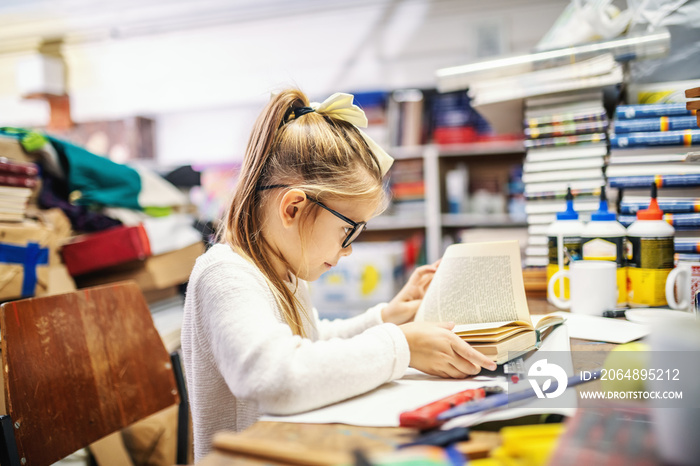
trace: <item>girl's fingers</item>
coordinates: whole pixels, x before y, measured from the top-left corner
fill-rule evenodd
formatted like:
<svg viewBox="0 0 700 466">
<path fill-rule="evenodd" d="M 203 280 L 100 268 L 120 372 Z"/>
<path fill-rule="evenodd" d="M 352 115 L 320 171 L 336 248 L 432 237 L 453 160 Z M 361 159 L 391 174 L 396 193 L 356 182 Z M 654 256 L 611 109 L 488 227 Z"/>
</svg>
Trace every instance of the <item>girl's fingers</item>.
<svg viewBox="0 0 700 466">
<path fill-rule="evenodd" d="M 472 363 L 491 370 L 495 370 L 496 366 L 495 362 L 485 356 L 481 353 L 470 346 L 465 342 L 460 339 L 453 342 L 452 347 L 455 352 L 458 355 Z"/>
<path fill-rule="evenodd" d="M 426 274 L 434 274 L 437 270 L 435 266 L 431 265 L 423 265 L 425 266 L 418 267 L 413 273 L 411 277 L 412 278 L 420 278 Z"/>
<path fill-rule="evenodd" d="M 469 376 L 477 374 L 481 368 L 474 365 L 465 360 L 461 359 L 460 357 L 455 355 L 455 360 L 449 364 L 458 374 L 452 378 L 465 378 Z"/>
<path fill-rule="evenodd" d="M 470 375 L 474 375 L 480 373 L 481 367 L 477 365 L 455 353 L 453 359 L 452 366 L 466 376 Z"/>
</svg>

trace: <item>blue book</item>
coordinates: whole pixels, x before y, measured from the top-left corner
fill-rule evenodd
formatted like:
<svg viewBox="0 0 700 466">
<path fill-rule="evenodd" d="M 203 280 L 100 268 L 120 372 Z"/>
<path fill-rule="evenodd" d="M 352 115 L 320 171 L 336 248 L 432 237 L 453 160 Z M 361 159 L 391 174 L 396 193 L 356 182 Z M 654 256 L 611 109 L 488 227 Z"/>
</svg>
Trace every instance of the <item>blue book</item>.
<svg viewBox="0 0 700 466">
<path fill-rule="evenodd" d="M 385 91 L 367 91 L 363 92 L 354 92 L 354 103 L 362 108 L 373 107 L 384 107 L 388 98 L 389 93 Z"/>
<path fill-rule="evenodd" d="M 695 116 L 675 116 L 671 117 L 663 116 L 656 118 L 646 118 L 623 120 L 618 120 L 614 122 L 612 128 L 614 133 L 618 134 L 636 132 L 663 131 L 671 131 L 691 129 L 698 129 L 697 120 Z"/>
<path fill-rule="evenodd" d="M 475 110 L 470 105 L 470 99 L 465 92 L 452 92 L 454 93 L 439 94 L 432 97 L 431 102 L 433 126 L 437 128 L 452 127 L 462 127 L 466 126 L 483 127 L 483 117 Z"/>
<path fill-rule="evenodd" d="M 695 114 L 691 111 L 686 109 L 686 103 L 670 103 L 668 104 L 650 104 L 628 105 L 618 105 L 615 112 L 616 120 L 667 116 L 690 115 Z"/>
<path fill-rule="evenodd" d="M 700 144 L 700 129 L 687 129 L 689 130 L 667 131 L 659 131 L 637 132 L 610 135 L 610 143 L 612 148 L 640 147 L 647 146 L 688 146 Z"/>
<path fill-rule="evenodd" d="M 700 228 L 700 213 L 688 213 L 682 214 L 664 214 L 664 220 L 673 226 L 677 230 L 695 230 Z M 635 215 L 619 215 L 618 220 L 623 226 L 627 227 L 637 220 Z"/>
<path fill-rule="evenodd" d="M 688 175 L 654 175 L 632 176 L 627 176 L 609 177 L 608 180 L 610 187 L 617 188 L 648 188 L 654 181 L 659 188 L 666 187 L 700 186 L 700 174 L 690 174 Z"/>
<path fill-rule="evenodd" d="M 696 262 L 700 262 L 700 254 L 694 253 L 675 253 L 674 256 L 674 261 L 676 262 L 683 261 Z"/>
<path fill-rule="evenodd" d="M 674 238 L 674 249 L 676 253 L 700 254 L 700 238 L 680 237 L 682 238 Z"/>
<path fill-rule="evenodd" d="M 700 211 L 700 198 L 657 198 L 659 209 L 666 213 L 692 213 Z M 635 214 L 640 210 L 648 208 L 650 202 L 650 198 L 629 200 L 624 198 L 620 203 L 619 210 L 619 214 Z"/>
</svg>

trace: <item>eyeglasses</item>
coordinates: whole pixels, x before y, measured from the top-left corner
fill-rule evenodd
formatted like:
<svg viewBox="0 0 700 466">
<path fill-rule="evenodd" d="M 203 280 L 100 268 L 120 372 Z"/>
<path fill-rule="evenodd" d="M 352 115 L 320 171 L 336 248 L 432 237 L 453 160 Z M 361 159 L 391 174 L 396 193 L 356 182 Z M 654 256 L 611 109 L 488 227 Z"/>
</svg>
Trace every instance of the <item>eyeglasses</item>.
<svg viewBox="0 0 700 466">
<path fill-rule="evenodd" d="M 348 223 L 353 228 L 345 228 L 347 234 L 342 244 L 342 248 L 347 248 L 350 244 L 356 240 L 359 235 L 363 232 L 366 226 L 366 222 L 356 222 L 336 211 L 330 208 L 321 202 L 307 195 L 307 199 L 329 212 L 338 218 Z M 287 188 L 287 185 L 268 185 L 259 187 L 258 191 L 280 188 Z"/>
</svg>

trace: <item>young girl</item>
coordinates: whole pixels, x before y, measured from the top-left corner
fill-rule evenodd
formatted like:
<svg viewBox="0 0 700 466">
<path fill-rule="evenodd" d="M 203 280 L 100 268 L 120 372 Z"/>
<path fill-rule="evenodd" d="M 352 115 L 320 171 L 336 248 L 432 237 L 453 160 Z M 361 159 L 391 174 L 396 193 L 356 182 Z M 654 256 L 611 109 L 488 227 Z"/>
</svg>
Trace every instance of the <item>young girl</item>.
<svg viewBox="0 0 700 466">
<path fill-rule="evenodd" d="M 348 94 L 336 94 L 322 104 L 309 105 L 306 95 L 297 90 L 288 90 L 275 95 L 261 114 L 251 134 L 236 190 L 224 226 L 222 243 L 212 247 L 197 260 L 188 285 L 182 334 L 182 345 L 193 422 L 196 460 L 209 451 L 213 434 L 221 430 L 242 430 L 254 423 L 262 413 L 289 414 L 313 409 L 364 393 L 384 383 L 401 377 L 408 366 L 442 377 L 462 378 L 479 372 L 481 367 L 496 369 L 494 364 L 452 333 L 453 324 L 417 323 L 412 321 L 438 264 L 418 267 L 392 302 L 375 306 L 363 314 L 347 320 L 320 321 L 310 301 L 306 282 L 317 279 L 353 250 L 351 245 L 371 218 L 381 212 L 386 202 L 382 180 L 393 160 L 356 126 L 366 126 L 367 119 Z"/>
</svg>

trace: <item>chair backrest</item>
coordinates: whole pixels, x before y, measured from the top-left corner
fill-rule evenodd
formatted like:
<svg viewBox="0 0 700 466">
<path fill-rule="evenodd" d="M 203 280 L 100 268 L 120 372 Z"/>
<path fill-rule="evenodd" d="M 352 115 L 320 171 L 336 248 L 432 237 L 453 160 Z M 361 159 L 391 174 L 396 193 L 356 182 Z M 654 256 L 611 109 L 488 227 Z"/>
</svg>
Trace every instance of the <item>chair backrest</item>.
<svg viewBox="0 0 700 466">
<path fill-rule="evenodd" d="M 67 294 L 27 299 L 4 303 L 0 308 L 0 327 L 6 395 L 6 412 L 12 419 L 19 458 L 24 459 L 21 464 L 28 466 L 48 465 L 101 438 L 178 402 L 179 398 L 170 357 L 155 327 L 147 304 L 138 286 L 133 281 L 77 290 Z"/>
</svg>

